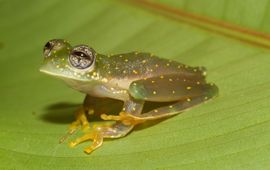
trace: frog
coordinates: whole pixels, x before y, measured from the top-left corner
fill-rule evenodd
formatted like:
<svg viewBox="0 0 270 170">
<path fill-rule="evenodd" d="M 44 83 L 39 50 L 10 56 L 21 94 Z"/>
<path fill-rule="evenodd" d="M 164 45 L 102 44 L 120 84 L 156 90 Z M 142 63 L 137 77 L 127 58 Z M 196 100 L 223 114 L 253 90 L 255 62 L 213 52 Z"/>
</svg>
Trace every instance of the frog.
<svg viewBox="0 0 270 170">
<path fill-rule="evenodd" d="M 98 53 L 91 47 L 84 44 L 72 46 L 68 41 L 61 39 L 54 39 L 47 42 L 44 47 L 43 51 L 44 59 L 39 71 L 62 80 L 70 87 L 86 95 L 84 103 L 79 106 L 75 113 L 76 120 L 71 123 L 68 129 L 68 134 L 72 134 L 79 129 L 83 130 L 83 135 L 70 142 L 68 146 L 73 147 L 85 141 L 91 141 L 90 145 L 83 150 L 87 154 L 91 153 L 103 144 L 104 139 L 117 138 L 123 137 L 130 133 L 137 125 L 147 122 L 171 117 L 188 110 L 193 107 L 206 102 L 218 95 L 218 87 L 213 83 L 206 82 L 206 67 L 194 67 L 180 63 L 180 62 L 159 57 L 151 53 L 137 51 L 119 54 L 114 54 L 106 55 Z M 108 114 L 104 113 L 100 114 L 100 118 L 104 123 L 90 125 L 87 115 L 96 113 L 91 104 L 94 98 L 119 100 L 124 103 L 120 112 L 116 114 Z M 146 102 L 171 103 L 143 113 L 143 109 Z M 112 121 L 112 124 L 106 124 L 107 121 Z"/>
</svg>

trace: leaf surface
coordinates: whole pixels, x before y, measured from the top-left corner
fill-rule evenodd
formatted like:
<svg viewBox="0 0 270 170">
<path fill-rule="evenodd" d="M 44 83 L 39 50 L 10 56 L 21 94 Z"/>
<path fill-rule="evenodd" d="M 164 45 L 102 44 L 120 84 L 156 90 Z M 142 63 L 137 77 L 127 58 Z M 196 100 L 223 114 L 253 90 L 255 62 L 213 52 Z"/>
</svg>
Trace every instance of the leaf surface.
<svg viewBox="0 0 270 170">
<path fill-rule="evenodd" d="M 168 17 L 176 14 L 151 6 L 156 12 L 143 5 L 142 1 L 132 2 L 108 0 L 94 1 L 79 0 L 70 2 L 61 0 L 37 1 L 1 0 L 0 5 L 0 56 L 1 94 L 0 113 L 0 169 L 268 169 L 270 165 L 270 116 L 269 112 L 270 90 L 269 66 L 270 58 L 267 39 L 233 30 L 228 30 L 229 34 L 222 34 L 216 29 L 227 30 L 221 26 L 215 26 L 210 29 L 201 29 L 201 25 L 208 25 L 205 22 L 184 16 L 180 16 L 192 22 L 187 22 L 180 19 Z M 208 80 L 217 84 L 220 90 L 219 97 L 208 103 L 146 128 L 139 128 L 124 138 L 105 141 L 104 145 L 90 155 L 86 155 L 82 151 L 89 143 L 82 144 L 74 149 L 68 148 L 66 144 L 58 144 L 59 137 L 63 135 L 68 125 L 73 119 L 73 113 L 77 106 L 82 102 L 84 95 L 66 87 L 63 82 L 57 80 L 39 73 L 38 69 L 42 61 L 42 49 L 46 41 L 55 38 L 66 38 L 73 44 L 89 44 L 97 51 L 103 54 L 128 52 L 133 50 L 151 52 L 161 57 L 171 59 L 194 66 L 204 66 L 208 68 Z M 222 0 L 223 4 L 216 8 L 216 2 L 211 0 L 207 1 L 211 8 L 201 2 L 192 0 L 186 7 L 179 6 L 171 0 L 164 3 L 160 1 L 150 1 L 206 17 L 212 17 L 216 19 L 224 19 L 219 13 L 222 9 L 228 17 L 225 21 L 236 24 L 245 29 L 252 29 L 256 32 L 267 32 L 268 26 L 263 26 L 262 21 L 259 25 L 256 18 L 265 18 L 243 13 L 245 19 L 242 22 L 235 10 L 242 7 L 240 2 L 226 9 L 224 4 L 233 2 L 226 0 Z M 258 11 L 262 8 L 262 4 L 255 4 L 251 0 L 243 2 L 245 6 Z M 265 9 L 265 14 L 269 13 L 270 9 Z M 256 43 L 249 43 L 250 39 Z M 256 45 L 261 43 L 267 46 Z"/>
</svg>

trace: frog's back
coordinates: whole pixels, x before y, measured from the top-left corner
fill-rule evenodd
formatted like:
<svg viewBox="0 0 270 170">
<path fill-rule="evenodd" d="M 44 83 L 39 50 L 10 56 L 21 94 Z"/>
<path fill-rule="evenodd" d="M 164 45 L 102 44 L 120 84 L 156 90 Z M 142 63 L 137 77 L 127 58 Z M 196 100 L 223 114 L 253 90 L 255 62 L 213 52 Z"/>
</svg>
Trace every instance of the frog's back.
<svg viewBox="0 0 270 170">
<path fill-rule="evenodd" d="M 111 77 L 115 79 L 129 79 L 135 80 L 142 79 L 159 76 L 171 74 L 176 74 L 185 75 L 189 77 L 192 76 L 198 77 L 202 77 L 205 73 L 205 68 L 201 67 L 191 67 L 180 63 L 175 61 L 160 58 L 150 53 L 142 53 L 133 52 L 129 53 L 121 54 L 109 56 L 102 56 L 98 59 L 99 67 L 102 75 L 106 77 Z"/>
<path fill-rule="evenodd" d="M 110 86 L 128 90 L 131 96 L 137 99 L 149 101 L 167 101 L 165 102 L 180 100 L 188 96 L 191 98 L 198 95 L 204 95 L 209 98 L 211 98 L 217 94 L 217 86 L 206 83 L 205 78 L 206 71 L 204 67 L 191 67 L 175 61 L 163 59 L 148 53 L 138 53 L 134 52 L 130 53 L 108 56 L 101 56 L 97 59 L 99 74 L 103 77 L 108 78 Z"/>
</svg>

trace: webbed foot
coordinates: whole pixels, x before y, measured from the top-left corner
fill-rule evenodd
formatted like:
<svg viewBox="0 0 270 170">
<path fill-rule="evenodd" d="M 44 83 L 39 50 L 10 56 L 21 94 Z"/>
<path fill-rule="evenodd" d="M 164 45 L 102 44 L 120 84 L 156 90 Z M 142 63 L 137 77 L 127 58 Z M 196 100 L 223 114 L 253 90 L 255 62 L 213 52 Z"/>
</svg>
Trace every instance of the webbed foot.
<svg viewBox="0 0 270 170">
<path fill-rule="evenodd" d="M 90 128 L 89 123 L 85 114 L 87 109 L 88 114 L 90 111 L 92 114 L 93 110 L 92 109 L 86 108 L 83 106 L 82 106 L 75 112 L 76 120 L 70 124 L 67 134 L 60 138 L 59 143 L 63 143 L 69 136 L 73 134 L 81 127 L 81 130 L 85 132 L 86 131 Z"/>
<path fill-rule="evenodd" d="M 92 152 L 101 146 L 104 138 L 119 138 L 124 136 L 130 132 L 133 128 L 133 126 L 127 126 L 121 123 L 121 122 L 117 122 L 109 125 L 104 125 L 94 124 L 92 128 L 81 137 L 80 137 L 69 143 L 70 148 L 71 147 L 74 147 L 79 144 L 85 141 L 92 140 L 92 144 L 84 149 L 84 152 L 88 154 Z"/>
<path fill-rule="evenodd" d="M 92 131 L 94 132 L 89 132 L 73 141 L 69 143 L 70 148 L 71 147 L 74 147 L 79 144 L 83 142 L 88 140 L 92 140 L 94 142 L 89 146 L 84 149 L 85 154 L 86 153 L 89 154 L 96 149 L 102 145 L 103 141 L 103 137 L 102 133 L 97 131 Z"/>
</svg>

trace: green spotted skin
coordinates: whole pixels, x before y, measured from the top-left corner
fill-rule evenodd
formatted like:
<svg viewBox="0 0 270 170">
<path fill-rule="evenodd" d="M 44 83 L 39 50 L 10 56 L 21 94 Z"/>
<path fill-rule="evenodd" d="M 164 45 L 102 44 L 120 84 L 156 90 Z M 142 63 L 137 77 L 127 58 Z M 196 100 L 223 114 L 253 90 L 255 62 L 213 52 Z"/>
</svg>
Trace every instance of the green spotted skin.
<svg viewBox="0 0 270 170">
<path fill-rule="evenodd" d="M 188 76 L 194 77 L 194 79 L 200 79 L 205 73 L 205 69 L 202 67 L 190 67 L 186 65 L 179 63 L 175 61 L 163 59 L 158 57 L 153 54 L 149 53 L 135 52 L 122 54 L 114 55 L 97 55 L 97 69 L 101 76 L 111 79 L 142 79 L 149 78 L 162 75 L 171 74 L 184 74 Z"/>
<path fill-rule="evenodd" d="M 97 53 L 91 48 L 85 45 L 75 46 L 71 46 L 66 40 L 51 40 L 46 45 L 44 51 L 44 62 L 40 70 L 45 73 L 49 74 L 62 79 L 71 87 L 90 96 L 111 98 L 123 101 L 128 104 L 124 105 L 123 110 L 139 115 L 144 101 L 165 102 L 176 102 L 176 104 L 162 108 L 156 109 L 148 113 L 148 117 L 154 118 L 159 116 L 163 117 L 171 115 L 204 102 L 214 97 L 218 94 L 218 89 L 215 84 L 206 82 L 206 69 L 203 67 L 191 67 L 178 62 L 161 58 L 151 53 L 135 52 L 113 55 L 105 55 Z M 76 66 L 78 61 L 82 61 L 80 67 Z M 71 60 L 75 54 L 75 60 Z"/>
<path fill-rule="evenodd" d="M 206 96 L 204 97 L 211 98 L 217 92 L 217 88 L 212 84 L 207 84 L 203 79 L 199 81 L 198 80 L 190 79 L 177 74 L 171 74 L 167 75 L 149 78 L 147 81 L 143 80 L 139 80 L 132 82 L 129 88 L 130 93 L 134 98 L 143 100 L 159 102 L 178 101 L 176 100 L 183 99 L 190 100 L 194 97 L 201 95 Z"/>
</svg>

